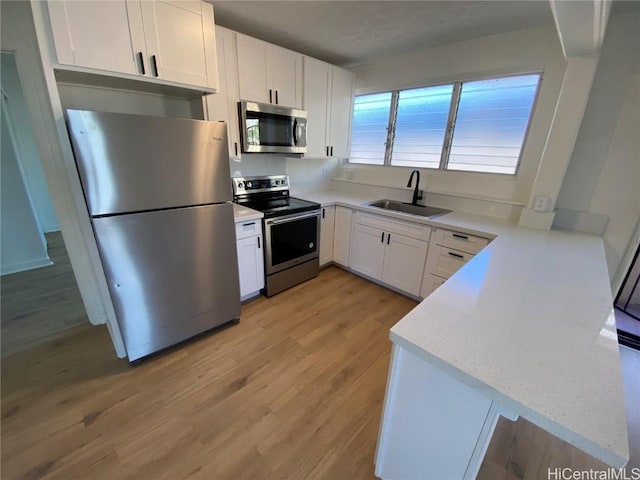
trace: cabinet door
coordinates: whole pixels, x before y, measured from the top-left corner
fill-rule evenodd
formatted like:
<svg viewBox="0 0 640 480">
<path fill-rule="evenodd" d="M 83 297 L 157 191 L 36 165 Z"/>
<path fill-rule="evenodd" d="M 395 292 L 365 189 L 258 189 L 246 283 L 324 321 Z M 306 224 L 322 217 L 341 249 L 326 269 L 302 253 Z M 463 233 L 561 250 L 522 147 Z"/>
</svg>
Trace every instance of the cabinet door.
<svg viewBox="0 0 640 480">
<path fill-rule="evenodd" d="M 227 122 L 228 129 L 229 157 L 234 158 L 240 158 L 239 132 L 237 102 L 238 102 L 237 67 L 234 32 L 225 28 L 217 26 L 215 31 L 219 78 L 219 86 L 218 93 L 206 96 L 207 119 Z"/>
<path fill-rule="evenodd" d="M 349 266 L 350 243 L 352 226 L 353 211 L 348 208 L 337 206 L 335 210 L 334 231 L 333 260 L 337 263 L 344 266 Z"/>
<path fill-rule="evenodd" d="M 429 273 L 425 270 L 422 281 L 422 284 L 420 292 L 420 297 L 424 299 L 428 296 L 446 281 L 446 279 L 433 275 Z"/>
<path fill-rule="evenodd" d="M 236 34 L 237 42 L 238 73 L 239 89 L 240 99 L 264 103 L 269 103 L 269 91 L 267 71 L 267 53 L 269 45 L 265 42 L 240 34 Z"/>
<path fill-rule="evenodd" d="M 329 145 L 333 147 L 332 156 L 344 158 L 349 156 L 351 119 L 352 115 L 353 91 L 353 86 L 354 78 L 352 73 L 346 70 L 337 67 L 333 67 L 331 95 L 331 105 Z"/>
<path fill-rule="evenodd" d="M 332 261 L 333 257 L 334 234 L 335 212 L 335 207 L 331 206 L 332 207 L 322 207 L 321 224 L 320 248 L 319 261 L 320 265 L 326 264 Z"/>
<path fill-rule="evenodd" d="M 294 108 L 302 108 L 302 55 L 298 53 L 273 45 L 269 45 L 268 54 L 267 73 L 267 77 L 269 88 L 273 90 L 272 103 Z"/>
<path fill-rule="evenodd" d="M 211 5 L 198 1 L 157 1 L 141 1 L 143 22 L 149 62 L 152 75 L 165 80 L 201 86 L 217 87 L 215 40 L 213 28 L 213 13 Z M 209 69 L 215 78 L 208 79 L 207 56 L 212 64 Z"/>
<path fill-rule="evenodd" d="M 428 242 L 407 237 L 397 234 L 386 233 L 385 246 L 384 263 L 382 279 L 384 282 L 401 290 L 419 296 L 421 286 L 428 246 Z"/>
<path fill-rule="evenodd" d="M 332 66 L 324 62 L 305 56 L 303 61 L 304 67 L 303 109 L 307 111 L 308 116 L 307 123 L 307 150 L 304 157 L 324 157 L 328 156 L 327 148 L 329 144 L 328 140 L 331 75 Z"/>
<path fill-rule="evenodd" d="M 145 54 L 146 49 L 142 27 L 142 20 L 139 2 L 129 2 L 124 0 L 86 1 L 49 1 L 48 6 L 58 63 L 130 74 L 142 74 L 139 53 Z M 148 64 L 144 65 L 148 74 Z M 133 29 L 130 33 L 130 22 Z"/>
<path fill-rule="evenodd" d="M 258 291 L 264 286 L 264 268 L 262 250 L 262 240 L 261 236 L 255 236 L 242 239 L 237 241 L 237 249 L 241 299 L 245 299 L 249 295 Z"/>
<path fill-rule="evenodd" d="M 351 239 L 350 258 L 350 267 L 354 270 L 379 280 L 382 279 L 384 260 L 386 234 L 381 230 L 358 224 L 353 224 Z"/>
</svg>

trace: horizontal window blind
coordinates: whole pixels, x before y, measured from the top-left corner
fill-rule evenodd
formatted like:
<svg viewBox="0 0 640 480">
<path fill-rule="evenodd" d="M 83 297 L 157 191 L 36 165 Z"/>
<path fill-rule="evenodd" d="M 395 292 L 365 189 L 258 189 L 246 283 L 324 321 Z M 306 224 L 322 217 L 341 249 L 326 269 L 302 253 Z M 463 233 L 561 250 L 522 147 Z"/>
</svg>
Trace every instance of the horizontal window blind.
<svg viewBox="0 0 640 480">
<path fill-rule="evenodd" d="M 397 166 L 407 166 L 423 168 L 439 168 L 453 90 L 453 85 L 444 85 L 442 86 L 430 87 L 399 91 L 391 164 Z"/>
<path fill-rule="evenodd" d="M 531 114 L 540 76 L 536 75 L 524 75 L 520 76 L 469 82 L 463 83 L 457 113 L 447 168 L 453 170 L 515 174 Z"/>
<path fill-rule="evenodd" d="M 359 163 L 383 165 L 385 156 L 388 123 L 392 96 L 391 92 L 365 95 L 355 97 L 353 115 L 350 162 Z"/>
</svg>

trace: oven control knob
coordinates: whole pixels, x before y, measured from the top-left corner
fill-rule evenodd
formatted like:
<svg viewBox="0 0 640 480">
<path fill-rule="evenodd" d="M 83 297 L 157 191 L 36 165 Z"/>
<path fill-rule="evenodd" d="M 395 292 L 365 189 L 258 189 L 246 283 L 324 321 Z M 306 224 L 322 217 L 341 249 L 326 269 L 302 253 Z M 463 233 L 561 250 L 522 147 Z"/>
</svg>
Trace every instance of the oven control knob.
<svg viewBox="0 0 640 480">
<path fill-rule="evenodd" d="M 252 186 L 252 182 L 246 182 L 246 186 L 247 188 L 251 188 Z"/>
<path fill-rule="evenodd" d="M 243 189 L 244 187 L 244 183 L 242 182 L 238 182 L 237 186 L 239 190 L 240 189 Z"/>
</svg>

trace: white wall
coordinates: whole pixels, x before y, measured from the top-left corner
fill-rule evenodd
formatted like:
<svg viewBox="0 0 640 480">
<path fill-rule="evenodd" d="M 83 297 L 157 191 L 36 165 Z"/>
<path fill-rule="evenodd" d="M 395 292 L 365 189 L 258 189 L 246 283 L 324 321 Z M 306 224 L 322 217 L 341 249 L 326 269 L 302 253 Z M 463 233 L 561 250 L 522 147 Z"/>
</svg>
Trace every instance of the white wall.
<svg viewBox="0 0 640 480">
<path fill-rule="evenodd" d="M 8 114 L 15 137 L 16 147 L 19 153 L 18 158 L 24 177 L 25 186 L 30 197 L 39 226 L 44 233 L 60 230 L 55 213 L 33 134 L 21 87 L 14 55 L 7 53 L 1 53 L 2 89 L 7 96 L 6 105 Z"/>
<path fill-rule="evenodd" d="M 121 113 L 142 114 L 158 116 L 164 116 L 203 119 L 201 102 L 197 102 L 200 106 L 198 111 L 193 102 L 183 98 L 154 94 L 101 87 L 62 83 L 58 81 L 58 90 L 63 109 L 82 109 Z"/>
<path fill-rule="evenodd" d="M 565 67 L 565 63 L 554 27 L 550 26 L 482 38 L 379 60 L 356 69 L 356 94 L 494 76 L 540 71 L 544 71 L 542 83 L 519 170 L 516 176 L 432 170 L 421 169 L 423 184 L 428 192 L 454 195 L 458 198 L 467 196 L 476 199 L 498 200 L 498 203 L 523 206 L 527 203 L 542 152 L 560 88 Z M 410 168 L 365 166 L 354 164 L 347 164 L 339 168 L 339 174 L 343 179 L 349 170 L 355 182 L 393 187 L 404 187 L 408 179 Z"/>
<path fill-rule="evenodd" d="M 0 274 L 7 274 L 51 264 L 46 249 L 46 243 L 38 225 L 23 179 L 18 160 L 18 154 L 15 147 L 14 138 L 8 119 L 4 101 L 2 101 L 1 112 L 1 133 L 0 198 Z"/>
<path fill-rule="evenodd" d="M 231 176 L 247 176 L 288 174 L 290 177 L 292 195 L 310 192 L 324 191 L 332 189 L 331 179 L 337 175 L 338 159 L 311 159 L 296 157 L 286 157 L 274 154 L 244 154 L 238 159 L 230 159 L 230 166 Z"/>
<path fill-rule="evenodd" d="M 557 202 L 558 213 L 554 226 L 563 228 L 604 233 L 605 248 L 610 276 L 614 285 L 625 272 L 620 267 L 620 262 L 628 248 L 634 231 L 640 218 L 640 52 L 640 14 L 625 14 L 611 17 L 586 111 Z"/>
</svg>

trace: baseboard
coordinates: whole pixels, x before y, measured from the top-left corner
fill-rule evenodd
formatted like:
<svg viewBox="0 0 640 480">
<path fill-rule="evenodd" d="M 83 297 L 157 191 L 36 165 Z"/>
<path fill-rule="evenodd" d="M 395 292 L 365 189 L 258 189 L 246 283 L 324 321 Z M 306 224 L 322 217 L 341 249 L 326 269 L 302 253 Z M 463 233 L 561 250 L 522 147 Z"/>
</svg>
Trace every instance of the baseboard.
<svg viewBox="0 0 640 480">
<path fill-rule="evenodd" d="M 52 265 L 53 263 L 47 255 L 46 257 L 38 259 L 11 265 L 3 267 L 0 275 L 6 275 L 30 270 L 43 267 Z"/>
</svg>

